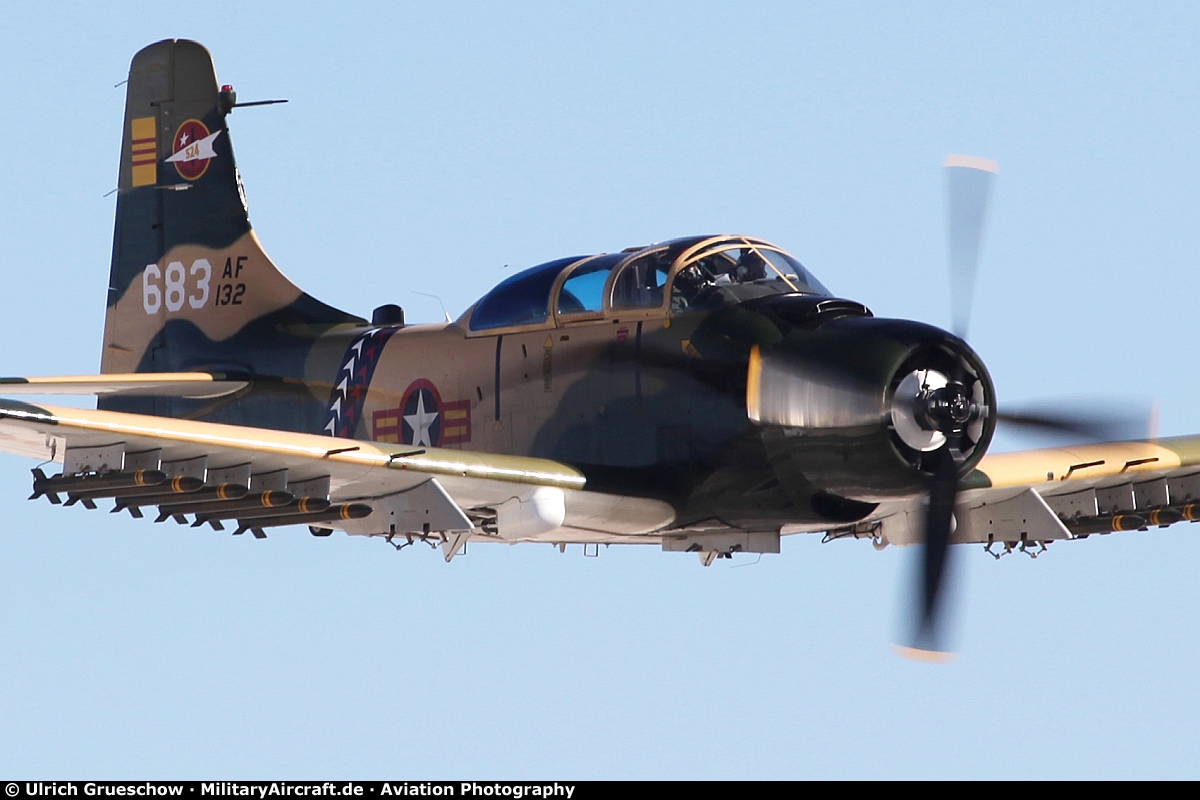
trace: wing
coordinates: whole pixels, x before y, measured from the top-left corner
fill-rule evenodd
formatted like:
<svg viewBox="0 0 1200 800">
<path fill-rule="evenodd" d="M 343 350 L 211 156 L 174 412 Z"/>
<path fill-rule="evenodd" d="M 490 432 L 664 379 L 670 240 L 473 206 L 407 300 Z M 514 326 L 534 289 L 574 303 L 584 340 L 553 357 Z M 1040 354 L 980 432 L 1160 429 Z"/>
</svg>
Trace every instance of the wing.
<svg viewBox="0 0 1200 800">
<path fill-rule="evenodd" d="M 350 534 L 433 538 L 446 543 L 449 558 L 471 537 L 505 541 L 548 541 L 558 543 L 644 543 L 684 550 L 694 540 L 654 535 L 674 522 L 674 510 L 665 502 L 587 491 L 583 476 L 572 467 L 551 460 L 379 443 L 124 413 L 26 404 L 0 400 L 0 450 L 63 464 L 63 476 L 82 476 L 44 494 L 94 506 L 95 500 L 113 498 L 117 510 L 156 507 L 165 517 L 221 526 L 224 519 L 258 535 L 276 525 L 309 524 L 318 532 L 340 529 Z M 1200 519 L 1200 435 L 1148 441 L 1127 441 L 986 455 L 960 495 L 954 542 L 1002 543 L 1008 548 Z M 171 373 L 0 379 L 4 392 L 31 394 L 125 394 L 216 397 L 243 390 L 252 379 L 230 373 Z M 918 500 L 885 503 L 865 521 L 827 531 L 830 538 L 865 537 L 902 546 L 920 542 L 924 510 Z M 157 472 L 158 483 L 147 486 L 97 488 L 94 478 L 108 470 Z M 173 494 L 162 484 L 188 477 L 190 490 Z M 783 533 L 821 530 L 827 525 L 786 526 Z M 208 499 L 219 485 L 235 497 Z M 255 498 L 284 505 L 248 508 Z"/>
<path fill-rule="evenodd" d="M 247 388 L 251 382 L 249 376 L 237 376 L 224 373 L 180 372 L 176 373 L 143 373 L 45 377 L 0 377 L 0 392 L 6 395 L 111 395 L 168 396 L 202 399 L 224 396 Z"/>
<path fill-rule="evenodd" d="M 1092 535 L 1170 525 L 1178 521 L 1200 521 L 1200 435 L 1155 440 L 1102 443 L 994 454 L 988 454 L 966 481 L 958 503 L 953 541 L 1004 545 L 1009 550 L 1062 539 L 1080 539 Z M 870 536 L 880 541 L 903 545 L 920 542 L 924 509 L 916 502 L 884 504 L 870 520 L 829 533 L 835 538 L 842 535 Z"/>
<path fill-rule="evenodd" d="M 223 527 L 223 521 L 236 522 L 238 534 L 248 530 L 261 537 L 269 527 L 307 523 L 318 536 L 340 528 L 348 533 L 442 542 L 449 560 L 470 537 L 515 541 L 659 543 L 659 537 L 644 535 L 673 521 L 673 510 L 664 503 L 586 491 L 584 477 L 574 468 L 551 460 L 407 446 L 99 410 L 77 409 L 0 400 L 0 450 L 63 464 L 61 475 L 51 477 L 35 469 L 34 495 L 94 507 L 96 500 L 110 500 L 139 517 L 143 508 L 156 508 L 159 518 Z M 163 375 L 163 384 L 178 377 Z"/>
</svg>

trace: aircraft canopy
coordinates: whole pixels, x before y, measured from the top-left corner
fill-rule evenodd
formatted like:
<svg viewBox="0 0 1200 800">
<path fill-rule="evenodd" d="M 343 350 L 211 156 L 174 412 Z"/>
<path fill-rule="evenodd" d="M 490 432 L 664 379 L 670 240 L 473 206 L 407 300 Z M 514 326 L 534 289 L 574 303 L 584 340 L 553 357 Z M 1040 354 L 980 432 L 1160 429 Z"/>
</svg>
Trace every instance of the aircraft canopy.
<svg viewBox="0 0 1200 800">
<path fill-rule="evenodd" d="M 797 293 L 829 296 L 829 291 L 791 255 L 765 241 L 739 236 L 708 236 L 685 238 L 617 253 L 563 258 L 523 270 L 497 285 L 468 312 L 470 330 L 478 331 L 529 325 L 547 325 L 560 321 L 657 312 L 666 315 L 733 304 L 769 294 Z"/>
</svg>

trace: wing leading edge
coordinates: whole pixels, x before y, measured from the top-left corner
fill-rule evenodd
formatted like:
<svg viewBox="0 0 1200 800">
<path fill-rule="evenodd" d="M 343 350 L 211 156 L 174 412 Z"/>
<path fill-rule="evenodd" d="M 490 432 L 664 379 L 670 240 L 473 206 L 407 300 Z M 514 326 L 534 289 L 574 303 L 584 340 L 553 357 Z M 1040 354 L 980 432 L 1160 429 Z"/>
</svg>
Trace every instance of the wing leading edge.
<svg viewBox="0 0 1200 800">
<path fill-rule="evenodd" d="M 0 377 L 0 393 L 7 395 L 126 395 L 176 397 L 207 399 L 228 395 L 247 388 L 251 381 L 249 377 L 218 373 L 196 372 L 177 372 L 173 373 L 144 373 L 35 377 Z"/>
<path fill-rule="evenodd" d="M 620 541 L 659 542 L 644 535 L 672 522 L 674 512 L 664 503 L 586 491 L 584 476 L 568 465 L 545 459 L 406 446 L 101 410 L 77 409 L 0 400 L 0 450 L 63 464 L 62 480 L 42 478 L 43 494 L 67 494 L 69 503 L 113 498 L 118 510 L 157 506 L 160 517 L 221 527 L 221 520 L 237 520 L 238 532 L 306 522 L 321 536 L 335 527 L 351 534 L 414 537 L 446 543 L 449 559 L 469 537 L 498 540 L 609 543 Z M 135 485 L 101 485 L 104 476 Z"/>
</svg>

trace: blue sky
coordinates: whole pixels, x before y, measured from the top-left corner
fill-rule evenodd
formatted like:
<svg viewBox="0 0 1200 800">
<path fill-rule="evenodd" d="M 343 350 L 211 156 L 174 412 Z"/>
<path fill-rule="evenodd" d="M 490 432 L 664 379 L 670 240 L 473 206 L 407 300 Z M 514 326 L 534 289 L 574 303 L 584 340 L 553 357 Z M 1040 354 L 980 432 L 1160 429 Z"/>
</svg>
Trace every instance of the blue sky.
<svg viewBox="0 0 1200 800">
<path fill-rule="evenodd" d="M 235 111 L 230 128 L 258 234 L 286 274 L 319 299 L 362 314 L 384 301 L 404 304 L 412 321 L 440 319 L 435 293 L 455 316 L 514 267 L 707 231 L 760 235 L 795 253 L 833 292 L 866 302 L 877 314 L 949 324 L 941 157 L 957 151 L 1000 161 L 970 333 L 1006 404 L 1067 397 L 1079 404 L 1158 401 L 1163 435 L 1200 432 L 1195 340 L 1200 7 L 1189 3 L 874 3 L 725 5 L 716 3 L 490 4 L 60 4 L 49 2 L 7 11 L 1 46 L 0 239 L 5 256 L 0 373 L 87 374 L 98 366 L 122 111 L 122 81 L 134 51 L 163 37 L 201 40 L 242 100 L 288 97 L 289 105 Z M 262 542 L 26 501 L 31 463 L 5 455 L 0 461 L 0 774 L 36 777 L 728 777 L 1197 777 L 1200 701 L 1195 529 L 1187 525 L 1058 544 L 1037 561 L 961 551 L 956 663 L 938 668 L 898 660 L 890 651 L 907 582 L 905 552 L 793 536 L 779 554 L 701 568 L 694 557 L 647 548 L 607 549 L 594 559 L 541 547 L 476 547 L 449 566 L 434 553 L 287 529 Z"/>
</svg>

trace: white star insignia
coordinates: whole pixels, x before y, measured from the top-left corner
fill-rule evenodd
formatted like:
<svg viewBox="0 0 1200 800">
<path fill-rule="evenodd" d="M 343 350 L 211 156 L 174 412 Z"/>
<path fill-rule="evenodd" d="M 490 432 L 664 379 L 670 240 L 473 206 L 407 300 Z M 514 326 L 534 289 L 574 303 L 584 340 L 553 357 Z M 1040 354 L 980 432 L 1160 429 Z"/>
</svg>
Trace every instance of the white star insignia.
<svg viewBox="0 0 1200 800">
<path fill-rule="evenodd" d="M 413 431 L 413 440 L 412 444 L 417 445 L 432 446 L 430 429 L 439 416 L 438 412 L 426 412 L 424 406 L 424 394 L 418 391 L 418 402 L 416 412 L 411 415 L 405 415 L 404 419 Z"/>
</svg>

